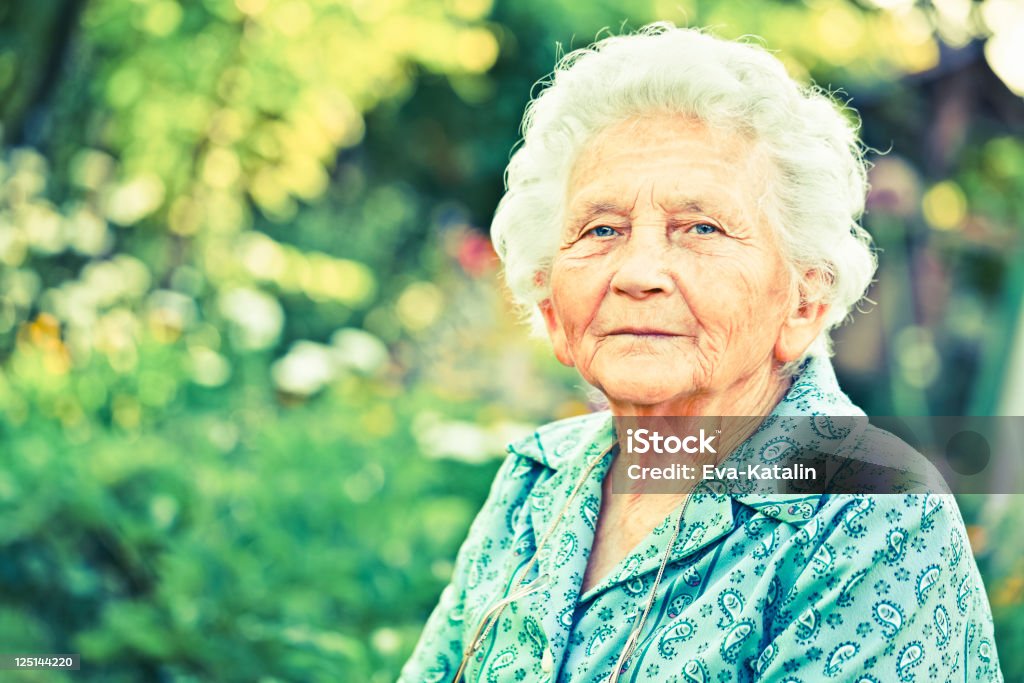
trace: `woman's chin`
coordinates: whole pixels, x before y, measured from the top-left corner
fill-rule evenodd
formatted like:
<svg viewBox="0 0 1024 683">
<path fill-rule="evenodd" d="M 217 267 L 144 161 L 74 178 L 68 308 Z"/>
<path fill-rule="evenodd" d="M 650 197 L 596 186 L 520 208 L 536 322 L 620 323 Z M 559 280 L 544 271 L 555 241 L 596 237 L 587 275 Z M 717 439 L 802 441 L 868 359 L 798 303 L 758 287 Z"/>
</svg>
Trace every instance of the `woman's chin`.
<svg viewBox="0 0 1024 683">
<path fill-rule="evenodd" d="M 616 372 L 607 377 L 600 378 L 599 386 L 613 405 L 624 406 L 653 406 L 664 405 L 667 411 L 672 403 L 685 401 L 686 396 L 692 395 L 694 391 L 691 375 L 687 375 L 685 381 L 681 375 L 662 369 L 638 369 L 634 372 Z"/>
</svg>

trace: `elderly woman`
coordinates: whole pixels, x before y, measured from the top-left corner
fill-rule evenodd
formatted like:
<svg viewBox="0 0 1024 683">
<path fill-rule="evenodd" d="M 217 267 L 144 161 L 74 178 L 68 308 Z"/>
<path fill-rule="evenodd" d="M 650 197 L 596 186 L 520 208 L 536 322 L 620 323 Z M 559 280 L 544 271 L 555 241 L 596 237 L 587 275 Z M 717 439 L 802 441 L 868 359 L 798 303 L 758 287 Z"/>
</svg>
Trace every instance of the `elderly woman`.
<svg viewBox="0 0 1024 683">
<path fill-rule="evenodd" d="M 524 118 L 524 140 L 507 169 L 508 190 L 494 218 L 493 235 L 511 290 L 543 321 L 557 357 L 605 395 L 610 411 L 554 422 L 513 445 L 456 561 L 452 577 L 400 679 L 404 681 L 853 681 L 1001 681 L 988 603 L 955 502 L 949 495 L 742 492 L 736 489 L 654 492 L 655 481 L 625 474 L 628 465 L 665 463 L 665 456 L 626 456 L 622 420 L 660 416 L 758 416 L 753 427 L 713 451 L 715 464 L 736 452 L 760 454 L 793 416 L 863 416 L 838 387 L 829 359 L 829 335 L 862 296 L 876 269 L 869 237 L 857 223 L 865 198 L 866 178 L 857 135 L 848 118 L 825 94 L 796 85 L 776 59 L 760 47 L 717 39 L 699 31 L 656 25 L 629 36 L 612 37 L 565 57 Z M 873 450 L 864 429 L 852 449 Z M 791 445 L 809 437 L 799 429 L 785 433 Z"/>
</svg>

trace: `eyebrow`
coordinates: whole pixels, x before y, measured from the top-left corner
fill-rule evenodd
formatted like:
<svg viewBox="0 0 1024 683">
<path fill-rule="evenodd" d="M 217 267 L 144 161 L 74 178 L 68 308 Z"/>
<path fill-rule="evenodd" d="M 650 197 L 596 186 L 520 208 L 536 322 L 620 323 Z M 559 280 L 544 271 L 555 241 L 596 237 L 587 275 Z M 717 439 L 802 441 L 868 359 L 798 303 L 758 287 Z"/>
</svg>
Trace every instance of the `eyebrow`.
<svg viewBox="0 0 1024 683">
<path fill-rule="evenodd" d="M 602 201 L 591 201 L 585 203 L 577 209 L 571 213 L 572 225 L 583 225 L 591 221 L 600 216 L 609 214 L 621 217 L 628 218 L 631 212 L 629 208 L 614 202 Z"/>
<path fill-rule="evenodd" d="M 717 204 L 711 204 L 694 199 L 683 198 L 685 199 L 673 200 L 665 204 L 658 204 L 659 207 L 665 210 L 669 213 L 687 212 L 692 213 L 705 213 L 710 214 L 723 212 Z"/>
</svg>

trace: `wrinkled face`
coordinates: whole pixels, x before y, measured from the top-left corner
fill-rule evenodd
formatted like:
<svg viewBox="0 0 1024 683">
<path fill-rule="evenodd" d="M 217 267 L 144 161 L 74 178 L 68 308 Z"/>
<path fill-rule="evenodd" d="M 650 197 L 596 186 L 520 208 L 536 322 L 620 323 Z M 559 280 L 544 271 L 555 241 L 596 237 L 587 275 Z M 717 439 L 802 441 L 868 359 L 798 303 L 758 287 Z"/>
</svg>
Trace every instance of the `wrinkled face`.
<svg viewBox="0 0 1024 683">
<path fill-rule="evenodd" d="M 559 361 L 576 367 L 587 381 L 604 392 L 611 403 L 669 407 L 716 393 L 742 391 L 744 383 L 802 355 L 821 325 L 806 326 L 796 283 L 781 252 L 775 231 L 758 208 L 771 168 L 743 137 L 711 130 L 690 118 L 668 114 L 629 120 L 600 132 L 582 151 L 569 181 L 565 229 L 550 273 L 551 297 L 540 305 Z"/>
</svg>

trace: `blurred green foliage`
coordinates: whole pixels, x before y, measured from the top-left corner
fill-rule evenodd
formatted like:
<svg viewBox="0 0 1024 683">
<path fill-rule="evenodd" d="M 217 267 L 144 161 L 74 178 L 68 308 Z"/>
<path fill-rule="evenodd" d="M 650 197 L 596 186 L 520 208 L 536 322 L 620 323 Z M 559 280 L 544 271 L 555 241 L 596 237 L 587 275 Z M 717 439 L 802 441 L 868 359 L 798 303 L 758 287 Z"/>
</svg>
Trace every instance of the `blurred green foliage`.
<svg viewBox="0 0 1024 683">
<path fill-rule="evenodd" d="M 0 6 L 0 599 L 0 650 L 82 653 L 83 669 L 65 680 L 392 680 L 414 643 L 493 475 L 502 442 L 533 424 L 588 409 L 579 381 L 527 338 L 503 299 L 485 230 L 531 86 L 565 51 L 584 45 L 608 27 L 616 31 L 659 19 L 714 27 L 724 35 L 761 34 L 797 77 L 845 87 L 864 117 L 867 144 L 894 152 L 876 161 L 868 224 L 884 248 L 877 310 L 840 336 L 837 363 L 852 394 L 869 412 L 998 410 L 997 397 L 1021 386 L 1002 374 L 1020 311 L 1024 149 L 1018 134 L 1022 108 L 997 28 L 1016 22 L 1005 2 L 883 3 L 888 9 L 837 0 L 768 3 L 676 2 L 273 0 L 49 0 Z M 991 598 L 1006 679 L 1024 678 L 1022 504 L 1015 497 L 963 501 Z"/>
</svg>

